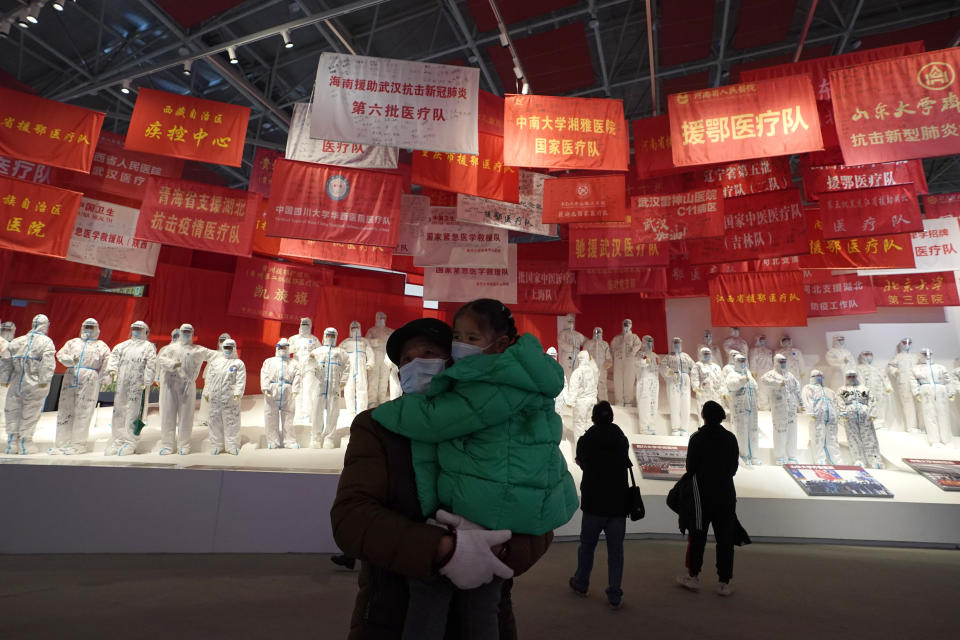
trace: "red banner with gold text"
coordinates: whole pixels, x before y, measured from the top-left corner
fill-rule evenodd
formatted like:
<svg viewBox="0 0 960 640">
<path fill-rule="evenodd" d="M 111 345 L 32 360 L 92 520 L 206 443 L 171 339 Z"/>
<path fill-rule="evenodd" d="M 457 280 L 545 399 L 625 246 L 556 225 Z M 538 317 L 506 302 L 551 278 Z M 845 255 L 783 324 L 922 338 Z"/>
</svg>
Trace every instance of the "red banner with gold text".
<svg viewBox="0 0 960 640">
<path fill-rule="evenodd" d="M 249 183 L 249 190 L 262 195 L 265 199 L 269 199 L 272 182 L 273 170 L 275 162 L 279 159 L 284 158 L 284 154 L 279 151 L 263 148 L 258 148 L 254 156 L 254 160 Z"/>
<path fill-rule="evenodd" d="M 553 314 L 580 313 L 573 297 L 573 288 L 577 278 L 577 274 L 569 270 L 564 261 L 518 260 L 517 269 L 517 303 L 510 308 L 515 312 Z"/>
<path fill-rule="evenodd" d="M 577 278 L 577 293 L 581 295 L 630 293 L 635 294 L 642 294 L 646 297 L 655 298 L 662 298 L 667 297 L 667 279 L 666 268 L 641 268 L 579 271 Z"/>
<path fill-rule="evenodd" d="M 808 255 L 800 255 L 800 266 L 804 269 L 857 269 L 890 268 L 903 269 L 915 267 L 911 236 L 909 233 L 881 236 L 860 237 L 837 239 L 825 239 L 819 210 L 811 209 L 805 212 L 809 244 Z"/>
<path fill-rule="evenodd" d="M 303 266 L 256 258 L 240 258 L 237 262 L 227 312 L 231 315 L 259 319 L 278 320 L 282 322 L 298 322 L 301 317 L 311 317 L 316 310 L 322 286 L 334 284 L 331 270 L 321 267 Z"/>
<path fill-rule="evenodd" d="M 734 274 L 721 274 L 711 279 L 709 284 L 712 326 L 763 327 L 786 326 L 807 326 L 806 299 L 802 276 L 799 271 L 776 271 L 772 272 L 753 272 Z"/>
<path fill-rule="evenodd" d="M 503 165 L 503 137 L 479 133 L 479 155 L 472 155 L 431 151 L 414 151 L 413 156 L 411 182 L 428 187 L 514 203 L 518 202 L 518 189 L 519 179 L 517 169 Z"/>
<path fill-rule="evenodd" d="M 834 165 L 810 166 L 804 156 L 801 161 L 801 169 L 805 193 L 808 200 L 818 200 L 821 193 L 881 187 L 902 184 L 912 184 L 916 194 L 927 194 L 928 188 L 922 164 L 920 160 L 912 160 L 853 166 Z"/>
<path fill-rule="evenodd" d="M 631 223 L 640 228 L 643 233 L 640 237 L 647 241 L 682 240 L 693 238 L 721 236 L 724 232 L 724 201 L 718 189 L 707 188 L 675 194 L 634 196 L 631 200 Z"/>
<path fill-rule="evenodd" d="M 896 185 L 871 189 L 837 192 L 821 194 L 820 203 L 821 218 L 824 223 L 824 238 L 840 238 L 873 235 L 885 235 L 924 230 L 917 197 L 911 185 Z"/>
<path fill-rule="evenodd" d="M 929 307 L 958 306 L 960 302 L 956 280 L 955 271 L 940 272 L 906 275 L 883 275 L 873 276 L 873 282 L 876 305 L 881 306 L 896 306 Z"/>
<path fill-rule="evenodd" d="M 807 313 L 808 317 L 820 317 L 876 313 L 876 305 L 870 277 L 851 275 L 841 275 L 818 278 L 816 274 L 830 274 L 824 271 L 803 271 L 805 293 L 807 294 L 808 308 Z"/>
<path fill-rule="evenodd" d="M 607 175 L 594 177 L 584 176 L 558 178 L 545 181 L 543 195 L 543 223 L 619 222 L 624 221 L 626 216 L 625 189 L 625 180 L 623 175 Z"/>
<path fill-rule="evenodd" d="M 673 161 L 669 116 L 665 115 L 631 121 L 633 131 L 634 143 L 636 176 L 640 180 L 674 174 L 684 170 L 674 166 Z"/>
<path fill-rule="evenodd" d="M 713 167 L 699 168 L 684 177 L 688 188 L 719 187 L 722 191 L 722 198 L 731 198 L 786 189 L 792 187 L 792 181 L 789 157 L 778 157 L 726 164 Z"/>
<path fill-rule="evenodd" d="M 666 266 L 669 262 L 669 243 L 645 242 L 639 239 L 640 229 L 628 223 L 572 224 L 569 229 L 569 269 L 603 269 L 637 267 Z"/>
<path fill-rule="evenodd" d="M 78 192 L 7 178 L 0 177 L 0 247 L 15 251 L 61 257 L 66 257 L 74 227 L 75 219 L 82 195 Z"/>
</svg>

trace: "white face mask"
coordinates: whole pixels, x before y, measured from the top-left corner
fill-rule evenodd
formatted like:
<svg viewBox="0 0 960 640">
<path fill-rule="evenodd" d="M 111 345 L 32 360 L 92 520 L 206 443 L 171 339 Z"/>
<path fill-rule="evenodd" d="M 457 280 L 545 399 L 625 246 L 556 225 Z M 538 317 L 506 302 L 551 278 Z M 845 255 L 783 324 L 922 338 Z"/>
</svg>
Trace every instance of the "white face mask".
<svg viewBox="0 0 960 640">
<path fill-rule="evenodd" d="M 867 354 L 869 355 L 865 355 L 864 359 L 867 364 L 872 364 L 873 360 L 873 355 L 871 354 Z"/>
<path fill-rule="evenodd" d="M 138 328 L 136 329 L 132 329 L 131 333 L 131 337 L 134 339 L 142 339 L 143 337 L 143 330 Z"/>
<path fill-rule="evenodd" d="M 93 339 L 95 334 L 95 329 L 91 328 L 83 328 L 82 333 L 82 337 L 85 339 Z"/>
<path fill-rule="evenodd" d="M 401 383 L 401 388 L 404 393 L 424 393 L 428 387 L 433 377 L 444 370 L 446 361 L 438 358 L 427 359 L 423 358 L 416 358 L 399 368 L 399 375 Z"/>
<path fill-rule="evenodd" d="M 452 341 L 451 354 L 452 358 L 455 362 L 461 359 L 469 356 L 483 354 L 490 345 L 483 346 L 466 343 L 458 341 Z"/>
</svg>

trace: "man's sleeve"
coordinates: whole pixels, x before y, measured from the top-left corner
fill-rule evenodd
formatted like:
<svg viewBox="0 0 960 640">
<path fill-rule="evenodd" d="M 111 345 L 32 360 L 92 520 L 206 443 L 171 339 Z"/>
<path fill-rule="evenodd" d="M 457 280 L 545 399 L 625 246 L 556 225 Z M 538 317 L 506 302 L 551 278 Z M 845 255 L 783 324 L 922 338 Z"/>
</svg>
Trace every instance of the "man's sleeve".
<svg viewBox="0 0 960 640">
<path fill-rule="evenodd" d="M 543 535 L 537 536 L 522 534 L 515 534 L 507 544 L 505 557 L 501 559 L 513 570 L 517 576 L 529 570 L 546 552 L 553 540 L 553 532 L 549 532 Z"/>
</svg>

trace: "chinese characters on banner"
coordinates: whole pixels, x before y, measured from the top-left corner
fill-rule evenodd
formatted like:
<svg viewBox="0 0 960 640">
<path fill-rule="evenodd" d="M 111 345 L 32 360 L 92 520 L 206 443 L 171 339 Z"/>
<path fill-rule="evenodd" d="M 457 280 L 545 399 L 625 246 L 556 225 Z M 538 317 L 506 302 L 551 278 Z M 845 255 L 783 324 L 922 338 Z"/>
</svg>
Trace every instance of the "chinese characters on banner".
<svg viewBox="0 0 960 640">
<path fill-rule="evenodd" d="M 478 130 L 480 134 L 488 134 L 503 137 L 504 133 L 503 130 L 504 102 L 503 98 L 489 92 L 483 90 L 479 90 L 478 95 Z"/>
<path fill-rule="evenodd" d="M 38 184 L 49 184 L 51 179 L 51 167 L 33 162 L 0 155 L 0 177 L 8 177 Z"/>
<path fill-rule="evenodd" d="M 279 238 L 279 247 L 278 256 L 352 265 L 367 266 L 390 270 L 392 263 L 392 252 L 389 248 L 348 243 L 313 241 L 283 238 Z"/>
<path fill-rule="evenodd" d="M 819 211 L 809 209 L 806 213 L 806 224 L 809 237 L 808 255 L 800 255 L 800 267 L 804 269 L 837 269 L 914 268 L 914 260 L 910 233 L 881 236 L 829 239 L 824 238 L 823 227 Z"/>
<path fill-rule="evenodd" d="M 512 311 L 526 313 L 561 314 L 580 312 L 573 299 L 573 287 L 577 279 L 577 274 L 569 270 L 563 261 L 549 261 L 525 260 L 518 263 L 517 280 L 517 298 L 516 305 L 512 306 Z"/>
<path fill-rule="evenodd" d="M 869 277 L 845 275 L 818 277 L 818 273 L 828 274 L 830 272 L 804 271 L 804 289 L 808 302 L 807 317 L 820 317 L 876 313 L 873 288 Z"/>
<path fill-rule="evenodd" d="M 824 237 L 828 239 L 874 235 L 885 235 L 922 230 L 923 226 L 917 198 L 911 185 L 897 185 L 870 189 L 827 193 L 821 194 L 820 206 Z"/>
<path fill-rule="evenodd" d="M 907 271 L 908 273 L 943 271 L 947 270 L 960 271 L 960 225 L 955 217 L 947 217 L 923 220 L 923 231 L 910 234 L 916 267 Z M 884 271 L 874 271 L 862 272 L 861 275 L 870 275 L 894 273 L 902 273 L 902 270 Z"/>
<path fill-rule="evenodd" d="M 505 95 L 504 110 L 504 162 L 511 166 L 557 169 L 583 169 L 617 171 L 627 171 L 629 158 L 628 137 L 621 100 L 522 95 Z"/>
<path fill-rule="evenodd" d="M 542 213 L 539 208 L 526 204 L 515 204 L 481 198 L 462 194 L 458 194 L 456 206 L 456 217 L 458 221 L 513 230 L 529 234 L 547 236 L 556 236 L 556 226 L 542 223 Z"/>
<path fill-rule="evenodd" d="M 672 145 L 668 115 L 654 117 L 635 120 L 631 123 L 633 129 L 636 173 L 638 179 L 653 178 L 676 173 L 681 170 L 673 165 Z"/>
<path fill-rule="evenodd" d="M 957 71 L 960 67 L 960 47 L 900 57 L 831 71 L 830 75 L 836 124 L 845 164 L 852 165 L 948 155 L 960 153 L 960 84 L 957 80 Z"/>
<path fill-rule="evenodd" d="M 74 228 L 75 217 L 83 194 L 77 192 L 8 178 L 0 177 L 0 247 L 16 251 L 61 257 L 66 256 Z"/>
<path fill-rule="evenodd" d="M 518 202 L 518 170 L 503 164 L 503 137 L 480 133 L 479 138 L 480 155 L 474 155 L 428 151 L 414 151 L 413 156 L 411 182 L 424 186 L 502 201 Z"/>
<path fill-rule="evenodd" d="M 722 189 L 722 198 L 730 198 L 786 189 L 792 187 L 792 181 L 789 157 L 780 157 L 776 158 L 768 158 L 699 169 L 689 175 L 687 182 L 690 188 L 715 187 Z"/>
<path fill-rule="evenodd" d="M 666 266 L 669 261 L 669 243 L 646 242 L 640 239 L 642 231 L 629 223 L 608 223 L 571 225 L 569 231 L 569 268 L 574 270 L 583 269 L 616 269 L 621 268 Z"/>
<path fill-rule="evenodd" d="M 680 297 L 704 297 L 709 295 L 708 280 L 719 273 L 742 273 L 750 270 L 746 261 L 714 264 L 690 264 L 688 259 L 672 258 L 666 271 L 667 281 L 667 297 L 671 298 Z M 790 260 L 788 258 L 778 259 L 779 260 Z"/>
<path fill-rule="evenodd" d="M 802 275 L 799 271 L 775 271 L 728 274 L 721 274 L 711 279 L 709 283 L 711 314 L 711 325 L 716 326 L 764 327 L 785 326 L 807 326 L 807 304 Z"/>
<path fill-rule="evenodd" d="M 283 153 L 274 150 L 263 148 L 258 148 L 254 156 L 254 160 L 249 183 L 249 191 L 260 194 L 265 199 L 269 198 L 272 182 L 273 168 L 276 161 L 284 157 Z"/>
<path fill-rule="evenodd" d="M 625 183 L 623 174 L 591 177 L 585 176 L 557 178 L 544 183 L 543 200 L 543 221 L 550 223 L 615 222 L 624 221 L 626 216 L 625 193 Z"/>
<path fill-rule="evenodd" d="M 424 268 L 423 296 L 425 300 L 437 300 L 443 302 L 468 302 L 478 298 L 491 298 L 512 306 L 517 303 L 517 263 L 516 244 L 511 244 L 505 253 L 508 257 L 505 265 L 493 267 L 441 266 Z"/>
<path fill-rule="evenodd" d="M 432 207 L 430 224 L 421 227 L 421 242 L 422 252 L 414 256 L 414 265 L 419 266 L 506 267 L 508 262 L 508 231 L 487 226 L 459 222 L 456 218 L 456 209 L 437 207 Z"/>
<path fill-rule="evenodd" d="M 841 166 L 803 166 L 802 170 L 804 187 L 809 200 L 819 200 L 819 194 L 823 193 L 890 186 L 901 184 L 912 184 L 917 195 L 927 193 L 927 185 L 921 162 L 917 160 L 911 160 L 849 167 Z"/>
<path fill-rule="evenodd" d="M 479 69 L 474 68 L 324 52 L 320 57 L 316 78 L 311 117 L 310 137 L 319 139 L 477 155 Z"/>
<path fill-rule="evenodd" d="M 813 151 L 823 149 L 816 101 L 809 76 L 801 75 L 670 95 L 668 99 L 674 165 L 681 166 L 711 164 Z"/>
<path fill-rule="evenodd" d="M 635 196 L 631 201 L 631 214 L 632 224 L 639 227 L 643 233 L 640 237 L 646 241 L 683 240 L 689 238 L 720 236 L 724 234 L 724 202 L 718 189 L 700 189 L 675 194 L 644 196 Z"/>
<path fill-rule="evenodd" d="M 931 195 L 924 198 L 924 214 L 927 219 L 939 218 L 947 216 L 960 217 L 960 193 L 947 193 L 943 194 Z"/>
<path fill-rule="evenodd" d="M 0 154 L 51 166 L 83 172 L 89 172 L 98 138 L 104 119 L 103 113 L 7 89 L 0 87 Z"/>
<path fill-rule="evenodd" d="M 357 168 L 378 169 L 396 169 L 398 165 L 398 148 L 350 142 L 323 140 L 310 137 L 310 103 L 298 103 L 293 106 L 293 114 L 287 139 L 286 158 L 291 160 Z"/>
<path fill-rule="evenodd" d="M 955 272 L 946 271 L 933 273 L 873 276 L 873 286 L 877 306 L 911 306 L 915 307 L 936 306 L 960 306 Z"/>
<path fill-rule="evenodd" d="M 430 222 L 431 214 L 430 197 L 419 195 L 401 194 L 401 201 L 400 218 L 397 242 L 393 252 L 396 255 L 416 256 L 423 251 L 421 244 L 422 237 L 421 228 Z"/>
<path fill-rule="evenodd" d="M 140 88 L 125 140 L 125 148 L 149 153 L 237 167 L 241 166 L 244 145 L 250 114 L 250 108 L 144 88 Z"/>
<path fill-rule="evenodd" d="M 231 315 L 259 319 L 278 320 L 282 322 L 297 322 L 300 318 L 312 316 L 315 311 L 321 288 L 333 282 L 332 275 L 328 269 L 275 262 L 258 258 L 240 258 L 237 262 L 227 312 Z"/>
<path fill-rule="evenodd" d="M 392 248 L 396 245 L 398 227 L 393 218 L 399 210 L 402 181 L 399 175 L 298 162 L 281 159 L 275 163 L 268 213 L 269 225 L 266 233 L 273 236 L 370 245 Z"/>
<path fill-rule="evenodd" d="M 667 277 L 665 268 L 637 268 L 629 269 L 591 270 L 577 272 L 577 291 L 578 295 L 633 293 L 644 294 L 648 297 L 666 297 L 667 291 Z"/>
<path fill-rule="evenodd" d="M 261 198 L 255 193 L 188 181 L 151 178 L 148 183 L 135 234 L 136 238 L 165 244 L 234 255 L 250 256 L 254 229 L 257 221 Z"/>
<path fill-rule="evenodd" d="M 155 274 L 161 244 L 134 239 L 139 213 L 137 209 L 83 197 L 76 218 L 74 232 L 65 258 L 70 261 L 110 269 L 150 276 Z"/>
</svg>

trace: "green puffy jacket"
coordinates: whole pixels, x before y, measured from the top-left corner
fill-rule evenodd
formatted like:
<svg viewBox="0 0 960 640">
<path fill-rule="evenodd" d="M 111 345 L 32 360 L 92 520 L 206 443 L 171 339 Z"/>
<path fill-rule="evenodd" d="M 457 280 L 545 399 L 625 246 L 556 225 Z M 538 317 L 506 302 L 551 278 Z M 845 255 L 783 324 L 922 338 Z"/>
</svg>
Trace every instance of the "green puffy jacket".
<svg viewBox="0 0 960 640">
<path fill-rule="evenodd" d="M 545 353 L 536 337 L 525 333 L 502 354 L 468 356 L 433 378 L 426 394 L 408 394 L 375 408 L 373 418 L 387 429 L 410 439 L 418 492 L 424 515 L 432 515 L 440 506 L 490 529 L 508 529 L 517 533 L 541 535 L 568 522 L 579 506 L 575 485 L 558 445 L 562 438 L 562 423 L 554 408 L 554 399 L 563 389 L 564 377 L 561 367 Z"/>
</svg>

